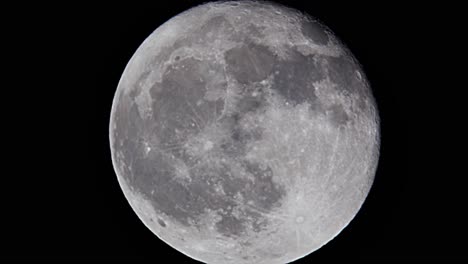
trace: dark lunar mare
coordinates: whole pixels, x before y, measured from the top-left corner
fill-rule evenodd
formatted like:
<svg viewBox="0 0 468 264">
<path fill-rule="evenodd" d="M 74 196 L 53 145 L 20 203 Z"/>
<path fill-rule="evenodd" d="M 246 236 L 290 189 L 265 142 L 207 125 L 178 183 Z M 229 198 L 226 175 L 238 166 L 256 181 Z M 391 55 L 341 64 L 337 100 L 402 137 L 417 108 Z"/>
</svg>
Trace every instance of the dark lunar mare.
<svg viewBox="0 0 468 264">
<path fill-rule="evenodd" d="M 359 78 L 355 70 L 360 67 L 353 58 L 345 55 L 337 57 L 316 54 L 304 55 L 294 48 L 286 49 L 288 55 L 286 59 L 282 59 L 277 56 L 267 47 L 259 44 L 255 44 L 247 39 L 245 44 L 227 51 L 224 56 L 228 67 L 228 73 L 238 82 L 244 86 L 263 80 L 269 76 L 274 76 L 271 88 L 287 102 L 294 106 L 300 104 L 309 103 L 311 111 L 329 113 L 330 121 L 337 125 L 344 125 L 350 120 L 341 104 L 325 105 L 317 97 L 314 84 L 329 78 L 334 87 L 330 89 L 329 93 L 335 93 L 334 88 L 336 92 L 348 95 L 355 93 L 360 95 L 358 104 L 361 110 L 368 109 L 361 98 L 367 98 L 365 84 Z M 304 30 L 315 32 L 319 30 L 320 24 L 308 22 L 303 25 Z M 314 36 L 328 39 L 322 27 L 323 36 L 316 35 Z M 247 92 L 245 100 L 249 100 Z"/>
<path fill-rule="evenodd" d="M 275 72 L 274 80 L 272 88 L 288 102 L 294 105 L 301 104 L 305 102 L 311 103 L 313 108 L 318 103 L 314 90 L 313 83 L 322 80 L 325 76 L 320 64 L 319 65 L 315 59 L 315 55 L 304 55 L 293 49 L 289 49 L 289 55 L 288 59 L 282 60 L 276 60 L 273 68 Z"/>
<path fill-rule="evenodd" d="M 313 43 L 315 43 L 319 45 L 327 45 L 329 40 L 329 38 L 323 25 L 317 21 L 305 20 L 301 22 L 301 31 L 305 37 L 310 39 Z"/>
</svg>

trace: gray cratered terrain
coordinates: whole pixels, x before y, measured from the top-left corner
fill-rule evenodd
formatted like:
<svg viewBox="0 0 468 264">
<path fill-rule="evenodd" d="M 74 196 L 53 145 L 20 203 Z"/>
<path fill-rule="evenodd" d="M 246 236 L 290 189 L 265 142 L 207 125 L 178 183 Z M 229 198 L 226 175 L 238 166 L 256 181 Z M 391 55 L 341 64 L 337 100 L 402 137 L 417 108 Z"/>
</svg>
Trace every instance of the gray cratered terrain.
<svg viewBox="0 0 468 264">
<path fill-rule="evenodd" d="M 294 10 L 266 2 L 241 1 L 209 3 L 191 9 L 171 19 L 151 34 L 137 50 L 124 71 L 113 102 L 110 125 L 110 139 L 113 163 L 124 194 L 142 222 L 163 241 L 188 256 L 207 263 L 286 263 L 302 257 L 318 249 L 338 234 L 355 216 L 365 199 L 373 182 L 379 154 L 379 121 L 374 99 L 366 78 L 355 58 L 326 27 L 308 16 Z"/>
</svg>

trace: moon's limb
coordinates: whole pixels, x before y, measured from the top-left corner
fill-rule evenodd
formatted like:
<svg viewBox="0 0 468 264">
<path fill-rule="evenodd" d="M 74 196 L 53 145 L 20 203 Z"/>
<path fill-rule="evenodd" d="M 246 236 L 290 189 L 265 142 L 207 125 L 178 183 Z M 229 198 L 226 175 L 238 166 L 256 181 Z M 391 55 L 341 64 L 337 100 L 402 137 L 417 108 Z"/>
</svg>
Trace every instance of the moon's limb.
<svg viewBox="0 0 468 264">
<path fill-rule="evenodd" d="M 326 27 L 307 16 L 291 9 L 263 2 L 241 1 L 206 4 L 182 13 L 164 24 L 146 39 L 129 62 L 122 76 L 113 102 L 110 126 L 110 139 L 113 163 L 121 186 L 132 207 L 145 225 L 164 241 L 192 258 L 209 263 L 285 263 L 301 257 L 321 247 L 335 236 L 350 222 L 361 206 L 371 186 L 377 164 L 379 141 L 379 123 L 377 111 L 368 82 L 353 56 Z"/>
</svg>

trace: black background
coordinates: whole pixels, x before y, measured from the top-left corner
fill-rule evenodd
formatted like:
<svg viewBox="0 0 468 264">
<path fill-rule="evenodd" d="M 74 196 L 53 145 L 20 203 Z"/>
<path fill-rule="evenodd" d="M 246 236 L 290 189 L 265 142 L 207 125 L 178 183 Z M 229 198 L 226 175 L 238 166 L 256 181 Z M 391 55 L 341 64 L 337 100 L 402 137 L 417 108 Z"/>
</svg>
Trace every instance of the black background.
<svg viewBox="0 0 468 264">
<path fill-rule="evenodd" d="M 5 77 L 3 125 L 9 136 L 4 137 L 5 154 L 2 190 L 2 213 L 0 258 L 26 260 L 51 259 L 109 259 L 144 260 L 160 263 L 173 262 L 196 263 L 160 241 L 142 224 L 125 199 L 119 186 L 111 163 L 108 134 L 109 117 L 113 96 L 120 77 L 128 61 L 143 40 L 162 23 L 179 13 L 202 2 L 185 0 L 168 3 L 113 3 L 108 6 L 66 4 L 58 5 L 28 5 L 5 8 L 4 24 L 11 35 L 4 42 L 11 47 L 4 49 L 6 57 L 13 57 Z M 381 155 L 374 185 L 362 209 L 348 227 L 324 247 L 298 262 L 303 263 L 339 260 L 424 259 L 442 260 L 467 258 L 466 245 L 465 195 L 463 181 L 467 174 L 455 169 L 466 154 L 452 149 L 461 149 L 464 119 L 454 117 L 464 106 L 456 101 L 461 94 L 463 83 L 449 84 L 460 64 L 435 62 L 444 56 L 456 57 L 460 54 L 450 28 L 457 23 L 442 26 L 441 21 L 454 16 L 453 9 L 391 1 L 374 1 L 370 3 L 350 1 L 277 1 L 315 16 L 332 29 L 347 45 L 361 63 L 371 83 L 381 116 Z"/>
</svg>

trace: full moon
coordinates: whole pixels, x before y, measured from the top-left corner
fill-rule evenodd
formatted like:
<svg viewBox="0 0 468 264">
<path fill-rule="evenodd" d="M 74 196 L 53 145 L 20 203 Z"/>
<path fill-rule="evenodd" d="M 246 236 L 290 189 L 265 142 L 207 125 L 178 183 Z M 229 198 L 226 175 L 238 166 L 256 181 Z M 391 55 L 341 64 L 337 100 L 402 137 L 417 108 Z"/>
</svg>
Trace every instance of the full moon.
<svg viewBox="0 0 468 264">
<path fill-rule="evenodd" d="M 186 256 L 207 263 L 288 263 L 303 257 L 320 248 L 341 232 L 359 211 L 372 185 L 378 161 L 380 140 L 378 111 L 370 86 L 361 67 L 350 51 L 330 29 L 309 15 L 284 6 L 267 2 L 245 1 L 207 3 L 190 9 L 172 18 L 154 31 L 139 47 L 123 71 L 113 102 L 110 121 L 110 143 L 113 165 L 125 197 L 142 222 L 160 239 Z"/>
</svg>

